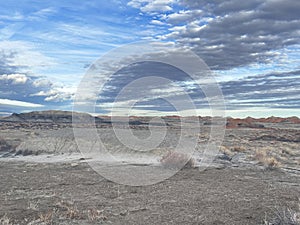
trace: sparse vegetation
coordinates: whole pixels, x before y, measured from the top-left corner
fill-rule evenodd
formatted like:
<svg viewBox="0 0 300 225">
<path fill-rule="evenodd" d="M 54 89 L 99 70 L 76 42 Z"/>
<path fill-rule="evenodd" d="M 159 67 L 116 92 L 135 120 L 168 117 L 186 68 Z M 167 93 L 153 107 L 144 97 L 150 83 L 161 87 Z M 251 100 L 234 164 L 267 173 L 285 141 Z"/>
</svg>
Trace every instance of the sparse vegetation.
<svg viewBox="0 0 300 225">
<path fill-rule="evenodd" d="M 10 149 L 10 145 L 8 145 L 8 143 L 2 138 L 0 138 L 0 151 L 5 151 Z"/>
<path fill-rule="evenodd" d="M 9 129 L 2 124 L 0 148 L 6 152 L 11 150 L 11 145 L 22 143 L 17 150 L 6 155 L 2 154 L 1 171 L 2 184 L 0 193 L 1 205 L 0 225 L 24 224 L 29 225 L 84 224 L 114 224 L 122 222 L 126 224 L 162 224 L 166 217 L 148 215 L 166 215 L 170 218 L 178 217 L 182 223 L 186 221 L 197 224 L 233 224 L 237 221 L 241 224 L 290 225 L 299 225 L 299 214 L 292 210 L 299 194 L 300 182 L 298 178 L 300 161 L 299 142 L 295 142 L 299 130 L 287 128 L 285 124 L 276 124 L 275 129 L 228 129 L 219 154 L 217 154 L 209 169 L 200 172 L 194 169 L 180 171 L 170 179 L 152 186 L 132 187 L 112 182 L 101 177 L 91 169 L 87 163 L 94 160 L 90 156 L 72 155 L 65 154 L 76 152 L 76 146 L 70 124 L 52 124 L 44 123 L 18 124 L 8 123 Z M 188 154 L 174 151 L 180 134 L 177 123 L 168 120 L 168 132 L 163 143 L 147 153 L 131 151 L 138 156 L 133 163 L 124 155 L 124 166 L 147 172 L 148 167 L 152 171 L 174 172 L 183 167 L 195 167 L 195 160 Z M 109 124 L 99 122 L 97 131 L 105 146 L 116 155 L 128 150 L 114 136 Z M 195 157 L 200 160 L 209 139 L 209 130 L 205 126 L 199 136 Z M 137 137 L 147 137 L 148 131 L 144 124 L 131 126 Z M 95 149 L 99 146 L 97 140 L 94 142 L 84 136 L 81 141 L 87 149 Z M 276 202 L 292 208 L 279 207 L 280 210 L 266 210 L 266 207 L 277 205 Z M 22 155 L 37 154 L 47 153 L 38 157 L 22 157 Z M 270 171 L 265 168 L 275 168 L 281 166 L 284 171 L 274 170 Z M 161 168 L 156 165 L 160 162 L 165 168 L 175 168 L 174 170 Z M 269 138 L 272 136 L 286 137 L 285 139 Z M 120 168 L 116 163 L 109 168 Z M 17 131 L 14 126 L 21 126 Z M 183 135 L 190 136 L 189 131 Z M 18 153 L 20 157 L 13 157 Z M 148 155 L 151 161 L 147 161 Z M 55 155 L 61 153 L 66 155 Z"/>
<path fill-rule="evenodd" d="M 274 214 L 271 219 L 267 219 L 267 217 L 264 221 L 264 225 L 300 225 L 300 206 L 298 211 L 293 210 L 289 208 L 285 208 L 281 209 L 276 208 Z"/>
<path fill-rule="evenodd" d="M 107 217 L 103 215 L 103 210 L 99 210 L 92 208 L 94 209 L 88 209 L 87 213 L 88 219 L 89 221 L 94 222 L 100 220 L 105 220 L 103 221 L 107 220 Z"/>
<path fill-rule="evenodd" d="M 73 139 L 69 137 L 35 137 L 27 140 L 21 143 L 16 149 L 16 154 L 14 155 L 21 155 L 25 156 L 30 155 L 37 155 L 41 153 L 53 153 L 57 154 L 64 153 L 70 153 L 77 150 L 76 145 L 74 139 Z"/>
<path fill-rule="evenodd" d="M 0 152 L 13 152 L 15 150 L 16 146 L 12 144 L 8 143 L 8 141 L 0 137 Z"/>
<path fill-rule="evenodd" d="M 83 218 L 83 213 L 79 211 L 76 205 L 72 202 L 61 201 L 57 204 L 64 212 L 65 210 L 65 217 L 69 219 L 79 219 Z"/>
<path fill-rule="evenodd" d="M 220 146 L 220 152 L 221 152 L 226 155 L 231 156 L 235 155 L 233 153 L 228 147 L 224 146 Z"/>
<path fill-rule="evenodd" d="M 0 224 L 3 225 L 12 225 L 13 224 L 11 220 L 9 219 L 7 215 L 4 215 L 4 216 L 0 218 Z"/>
<path fill-rule="evenodd" d="M 38 202 L 36 201 L 29 201 L 28 204 L 28 209 L 35 210 L 35 211 L 38 210 Z"/>
<path fill-rule="evenodd" d="M 49 211 L 49 212 L 39 214 L 39 218 L 38 221 L 44 223 L 49 224 L 53 224 L 54 211 L 53 213 L 53 211 Z"/>
<path fill-rule="evenodd" d="M 231 149 L 232 151 L 237 152 L 245 152 L 246 150 L 247 149 L 243 146 L 233 146 Z"/>
<path fill-rule="evenodd" d="M 266 149 L 262 149 L 260 150 L 256 150 L 255 153 L 254 158 L 260 163 L 268 168 L 276 168 L 280 166 L 280 162 L 273 156 L 270 156 L 270 154 L 268 154 Z"/>
<path fill-rule="evenodd" d="M 63 137 L 55 137 L 57 138 L 52 138 L 51 142 L 48 142 L 52 144 L 51 145 L 49 148 L 49 150 L 51 150 L 55 152 L 56 153 L 66 152 L 70 152 L 72 147 L 73 147 L 75 140 L 69 139 L 71 138 Z"/>
<path fill-rule="evenodd" d="M 57 202 L 53 208 L 46 211 L 40 212 L 36 215 L 31 222 L 27 217 L 25 220 L 27 225 L 49 225 L 60 224 L 60 220 L 67 221 L 74 221 L 79 220 L 92 222 L 93 224 L 101 221 L 105 221 L 109 218 L 104 214 L 104 210 L 100 210 L 95 208 L 90 208 L 86 210 L 79 210 L 76 204 L 70 201 L 60 200 L 62 201 Z M 0 225 L 13 225 L 10 219 L 5 215 L 0 219 Z M 37 211 L 38 208 L 35 202 L 29 202 L 28 210 L 29 209 Z"/>
</svg>

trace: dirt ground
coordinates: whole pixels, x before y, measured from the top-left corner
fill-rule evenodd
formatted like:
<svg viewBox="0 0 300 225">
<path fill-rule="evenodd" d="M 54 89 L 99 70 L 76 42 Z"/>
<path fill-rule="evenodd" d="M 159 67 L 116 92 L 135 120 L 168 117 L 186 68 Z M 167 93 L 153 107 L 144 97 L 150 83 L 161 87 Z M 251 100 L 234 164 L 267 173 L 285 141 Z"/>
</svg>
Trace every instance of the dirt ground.
<svg viewBox="0 0 300 225">
<path fill-rule="evenodd" d="M 201 172 L 197 169 L 184 169 L 171 178 L 155 185 L 136 187 L 120 185 L 109 181 L 103 178 L 95 172 L 84 162 L 54 163 L 37 163 L 13 162 L 1 162 L 0 207 L 0 218 L 4 221 L 14 224 L 212 224 L 253 225 L 262 224 L 265 218 L 271 218 L 276 210 L 281 210 L 287 207 L 296 211 L 299 200 L 300 180 L 298 175 L 289 174 L 278 169 L 238 168 L 208 169 Z"/>
<path fill-rule="evenodd" d="M 79 153 L 74 140 L 71 124 L 2 122 L 0 128 L 0 225 L 76 224 L 191 224 L 218 225 L 222 224 L 231 225 L 271 225 L 275 216 L 292 212 L 300 217 L 300 129 L 298 124 L 276 123 L 269 123 L 263 124 L 265 128 L 250 128 L 246 127 L 227 129 L 219 154 L 209 168 L 201 171 L 197 168 L 185 168 L 170 178 L 154 185 L 136 187 L 123 185 L 112 182 L 102 177 L 89 166 L 88 159 L 84 159 Z M 98 132 L 112 149 L 124 148 L 110 136 L 111 130 L 108 125 L 103 125 Z M 167 146 L 177 140 L 177 130 L 175 125 L 171 127 L 171 131 L 165 144 L 156 153 L 159 158 Z M 199 140 L 199 148 L 205 145 L 209 137 L 209 126 L 203 125 L 202 132 L 198 134 Z M 144 125 L 134 125 L 133 130 L 142 136 L 148 132 Z M 140 162 L 135 169 L 144 169 L 144 163 Z"/>
</svg>

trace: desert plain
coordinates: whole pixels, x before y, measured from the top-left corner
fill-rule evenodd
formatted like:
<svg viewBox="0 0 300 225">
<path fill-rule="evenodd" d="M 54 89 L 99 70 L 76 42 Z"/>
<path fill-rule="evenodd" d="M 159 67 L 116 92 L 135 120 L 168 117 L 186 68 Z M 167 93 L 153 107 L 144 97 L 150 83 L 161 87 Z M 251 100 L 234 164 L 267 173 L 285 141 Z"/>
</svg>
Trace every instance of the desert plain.
<svg viewBox="0 0 300 225">
<path fill-rule="evenodd" d="M 151 126 L 158 131 L 166 128 L 167 134 L 163 142 L 150 152 L 141 152 L 134 154 L 115 137 L 111 119 L 106 116 L 94 117 L 96 131 L 105 147 L 118 158 L 117 163 L 99 158 L 97 162 L 104 169 L 110 167 L 109 172 L 130 171 L 142 171 L 147 168 L 152 168 L 154 172 L 159 167 L 161 171 L 169 171 L 172 176 L 149 185 L 132 185 L 120 182 L 101 175 L 93 166 L 94 158 L 78 149 L 78 141 L 74 136 L 74 125 L 71 112 L 57 111 L 45 111 L 10 115 L 0 119 L 0 161 L 1 175 L 0 192 L 0 224 L 177 224 L 216 224 L 247 225 L 296 224 L 300 217 L 300 120 L 296 117 L 284 118 L 272 117 L 261 119 L 247 118 L 241 119 L 227 118 L 224 127 L 224 137 L 218 150 L 210 164 L 204 168 L 200 168 L 202 150 L 209 141 L 210 133 L 214 125 L 211 117 L 191 117 L 186 119 L 184 124 L 180 123 L 181 118 L 174 116 L 164 116 Z M 184 153 L 178 156 L 171 153 L 181 135 L 192 138 L 197 141 L 194 154 L 189 155 L 184 168 L 177 168 L 178 161 L 185 157 Z M 131 117 L 128 126 L 124 125 L 121 118 L 117 123 L 119 129 L 130 129 L 137 137 L 148 138 L 150 117 Z M 193 125 L 197 122 L 200 126 L 199 132 Z M 183 125 L 185 133 L 181 132 Z M 85 143 L 88 149 L 92 147 Z"/>
</svg>

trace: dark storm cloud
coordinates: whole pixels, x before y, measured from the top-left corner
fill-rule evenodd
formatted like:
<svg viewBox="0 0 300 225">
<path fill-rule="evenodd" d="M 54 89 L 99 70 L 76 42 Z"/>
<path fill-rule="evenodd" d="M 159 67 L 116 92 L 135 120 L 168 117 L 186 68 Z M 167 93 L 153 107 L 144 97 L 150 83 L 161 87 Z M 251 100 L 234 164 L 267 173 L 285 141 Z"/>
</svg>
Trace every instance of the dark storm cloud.
<svg viewBox="0 0 300 225">
<path fill-rule="evenodd" d="M 249 1 L 231 0 L 225 1 L 211 0 L 207 1 L 203 0 L 196 1 L 192 0 L 187 0 L 183 3 L 188 9 L 189 15 L 194 10 L 202 10 L 202 16 L 195 17 L 192 22 L 189 17 L 186 23 L 182 23 L 182 16 L 179 24 L 180 28 L 173 27 L 168 34 L 161 36 L 162 39 L 172 39 L 184 45 L 189 45 L 193 47 L 194 51 L 201 56 L 212 69 L 224 70 L 259 62 L 260 63 L 265 63 L 269 62 L 277 56 L 276 51 L 288 46 L 300 43 L 300 1 L 296 0 L 253 0 Z M 172 17 L 171 13 L 166 20 Z M 204 18 L 209 18 L 205 23 Z"/>
</svg>

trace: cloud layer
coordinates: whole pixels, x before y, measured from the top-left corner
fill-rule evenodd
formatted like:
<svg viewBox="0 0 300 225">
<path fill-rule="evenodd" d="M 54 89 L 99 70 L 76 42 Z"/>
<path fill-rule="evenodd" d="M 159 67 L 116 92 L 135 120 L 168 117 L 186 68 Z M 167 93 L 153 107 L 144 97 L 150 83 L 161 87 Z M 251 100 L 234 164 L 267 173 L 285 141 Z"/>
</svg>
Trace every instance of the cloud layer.
<svg viewBox="0 0 300 225">
<path fill-rule="evenodd" d="M 45 108 L 60 104 L 71 100 L 73 93 L 66 92 L 63 87 L 58 86 L 52 82 L 45 76 L 31 75 L 29 72 L 36 66 L 40 66 L 42 57 L 34 61 L 35 56 L 40 54 L 28 50 L 24 56 L 24 53 L 17 50 L 7 50 L 2 48 L 0 55 L 1 60 L 0 63 L 0 102 L 1 112 L 13 112 L 20 109 L 45 107 Z M 33 57 L 25 62 L 22 59 L 20 62 L 20 53 L 24 58 L 25 55 Z"/>
<path fill-rule="evenodd" d="M 134 110 L 175 111 L 174 106 L 166 101 L 170 100 L 173 102 L 179 102 L 185 110 L 190 110 L 190 105 L 185 106 L 184 96 L 188 95 L 195 106 L 199 109 L 207 109 L 209 106 L 206 97 L 198 83 L 183 72 L 169 65 L 152 62 L 143 62 L 128 67 L 121 70 L 114 74 L 105 86 L 100 98 L 97 102 L 99 109 L 105 109 L 109 111 L 112 106 L 126 109 L 131 101 L 140 100 L 134 106 Z M 272 73 L 260 75 L 249 76 L 231 81 L 218 82 L 223 93 L 227 110 L 234 111 L 245 110 L 253 108 L 269 109 L 270 112 L 275 109 L 298 109 L 300 104 L 300 97 L 299 93 L 300 87 L 300 70 L 281 73 Z M 144 79 L 144 83 L 140 82 L 127 91 L 125 96 L 117 97 L 122 90 L 137 80 L 141 80 Z M 151 78 L 151 83 L 146 77 L 153 76 L 162 77 L 171 80 L 166 83 L 160 82 L 155 82 L 155 77 Z"/>
<path fill-rule="evenodd" d="M 296 0 L 256 0 L 248 1 L 230 0 L 221 2 L 217 0 L 210 1 L 204 0 L 195 1 L 193 0 L 186 0 L 180 3 L 185 8 L 174 12 L 164 13 L 157 9 L 155 17 L 156 24 L 165 24 L 169 25 L 169 29 L 162 34 L 157 35 L 158 40 L 172 40 L 178 44 L 190 46 L 195 52 L 201 56 L 212 69 L 219 70 L 230 69 L 255 63 L 269 63 L 274 60 L 280 54 L 280 50 L 288 46 L 295 45 L 300 43 L 300 19 L 299 15 L 300 7 L 300 2 Z M 167 7 L 174 7 L 174 1 L 164 1 Z M 141 12 L 143 7 L 140 6 Z"/>
<path fill-rule="evenodd" d="M 184 56 L 186 49 L 191 49 L 199 55 L 217 75 L 226 100 L 228 110 L 234 111 L 265 108 L 271 110 L 299 110 L 300 56 L 300 0 L 253 0 L 249 1 L 231 0 L 224 1 L 214 0 L 142 0 L 84 1 L 79 3 L 75 0 L 65 1 L 39 1 L 25 0 L 17 3 L 13 1 L 2 1 L 0 9 L 0 112 L 19 111 L 36 108 L 71 109 L 73 96 L 76 91 L 76 86 L 84 75 L 89 65 L 108 52 L 118 46 L 141 40 L 152 40 L 181 49 Z M 148 96 L 135 105 L 135 110 L 160 112 L 175 109 L 162 98 L 174 98 L 180 101 L 184 90 L 201 110 L 208 107 L 205 97 L 195 82 L 190 80 L 182 72 L 164 65 L 142 63 L 124 68 L 113 76 L 106 85 L 98 100 L 99 107 L 110 108 L 121 90 L 135 80 L 149 76 L 158 76 L 170 79 L 175 83 L 151 85 L 145 84 L 136 87 L 135 91 L 127 95 L 127 99 L 118 99 L 117 105 L 121 108 L 131 101 L 143 95 Z M 94 87 L 100 83 L 91 83 Z"/>
<path fill-rule="evenodd" d="M 284 73 L 272 73 L 264 75 L 253 76 L 249 76 L 239 80 L 226 82 L 221 83 L 222 90 L 227 101 L 227 109 L 231 110 L 233 109 L 235 110 L 243 108 L 260 107 L 271 108 L 299 109 L 300 101 L 300 97 L 299 93 L 300 87 L 300 70 Z"/>
</svg>

